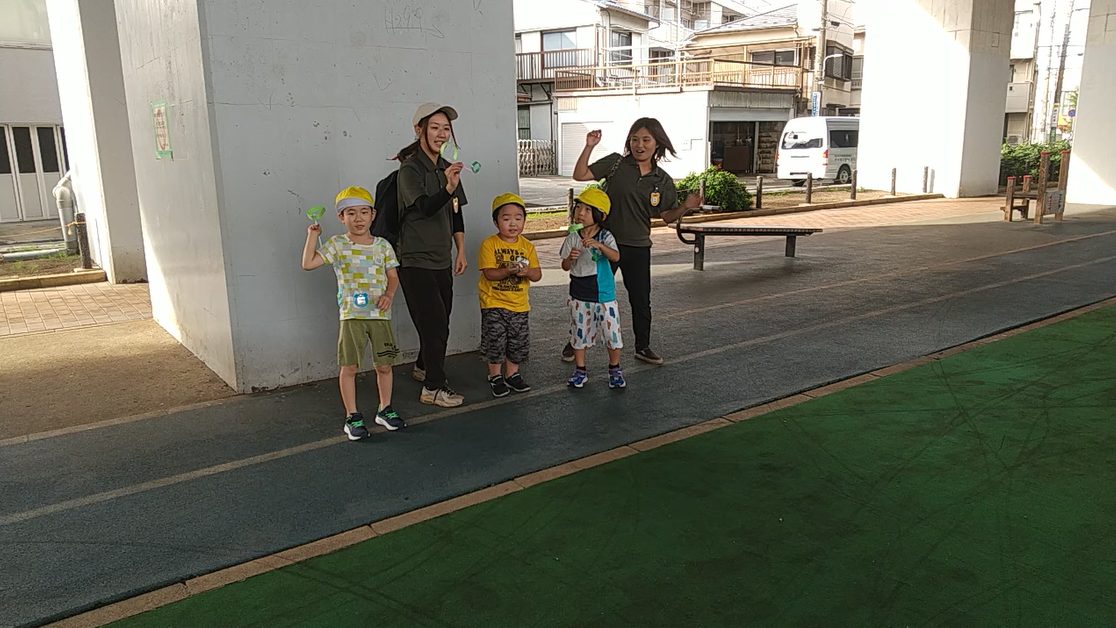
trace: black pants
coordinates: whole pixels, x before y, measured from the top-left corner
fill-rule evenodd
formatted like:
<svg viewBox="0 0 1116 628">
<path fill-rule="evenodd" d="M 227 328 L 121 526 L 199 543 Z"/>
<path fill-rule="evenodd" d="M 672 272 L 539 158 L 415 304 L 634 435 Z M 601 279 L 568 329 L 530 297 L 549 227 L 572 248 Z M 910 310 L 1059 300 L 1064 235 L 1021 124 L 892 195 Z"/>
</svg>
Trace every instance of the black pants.
<svg viewBox="0 0 1116 628">
<path fill-rule="evenodd" d="M 445 361 L 449 335 L 449 323 L 452 306 L 452 294 L 453 278 L 451 269 L 435 270 L 400 267 L 398 273 L 410 316 L 419 336 L 420 343 L 419 356 L 416 362 L 417 367 L 426 371 L 424 386 L 428 389 L 439 389 L 446 384 Z"/>
<path fill-rule="evenodd" d="M 619 245 L 620 261 L 612 264 L 613 273 L 619 268 L 623 275 L 623 281 L 628 294 L 632 312 L 632 321 L 635 337 L 635 350 L 640 350 L 650 347 L 651 325 L 652 318 L 650 298 L 651 288 L 651 248 Z"/>
</svg>

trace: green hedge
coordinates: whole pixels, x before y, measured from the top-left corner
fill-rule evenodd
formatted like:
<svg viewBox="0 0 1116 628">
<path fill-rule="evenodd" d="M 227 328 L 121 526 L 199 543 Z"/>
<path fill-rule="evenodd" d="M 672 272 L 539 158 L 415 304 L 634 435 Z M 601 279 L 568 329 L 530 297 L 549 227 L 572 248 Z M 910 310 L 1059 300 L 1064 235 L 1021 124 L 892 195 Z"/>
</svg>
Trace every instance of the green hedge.
<svg viewBox="0 0 1116 628">
<path fill-rule="evenodd" d="M 1019 178 L 1029 174 L 1037 180 L 1039 173 L 1040 153 L 1045 150 L 1050 151 L 1050 168 L 1048 175 L 1052 180 L 1056 180 L 1058 176 L 1061 158 L 1059 151 L 1070 148 L 1069 142 L 1061 140 L 1047 144 L 1035 143 L 1019 144 L 1013 145 L 1003 144 L 1001 150 L 1000 185 L 1006 185 L 1007 177 L 1012 176 Z"/>
<path fill-rule="evenodd" d="M 704 180 L 706 199 L 705 204 L 719 206 L 722 211 L 738 211 L 752 208 L 752 196 L 733 173 L 711 167 L 700 173 L 692 172 L 680 181 L 677 186 L 680 194 L 698 190 L 700 181 Z"/>
</svg>

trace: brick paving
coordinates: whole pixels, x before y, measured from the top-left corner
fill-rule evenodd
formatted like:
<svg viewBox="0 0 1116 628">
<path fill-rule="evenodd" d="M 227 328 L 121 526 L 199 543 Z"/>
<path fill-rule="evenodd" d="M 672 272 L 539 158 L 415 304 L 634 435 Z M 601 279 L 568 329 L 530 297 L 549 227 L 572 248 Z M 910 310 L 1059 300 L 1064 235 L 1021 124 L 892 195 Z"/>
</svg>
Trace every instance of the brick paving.
<svg viewBox="0 0 1116 628">
<path fill-rule="evenodd" d="M 127 284 L 115 285 L 104 282 L 99 283 L 30 290 L 0 292 L 0 337 L 21 334 L 73 328 L 110 323 L 148 319 L 152 316 L 147 284 Z"/>
</svg>

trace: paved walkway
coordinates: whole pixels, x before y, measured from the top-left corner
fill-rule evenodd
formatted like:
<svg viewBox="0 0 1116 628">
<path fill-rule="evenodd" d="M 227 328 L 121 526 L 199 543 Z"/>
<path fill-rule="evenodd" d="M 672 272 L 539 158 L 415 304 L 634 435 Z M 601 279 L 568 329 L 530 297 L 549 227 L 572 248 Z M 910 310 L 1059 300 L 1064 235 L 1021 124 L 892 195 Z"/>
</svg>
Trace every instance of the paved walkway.
<svg viewBox="0 0 1116 628">
<path fill-rule="evenodd" d="M 93 325 L 149 319 L 152 315 L 147 284 L 121 284 L 98 283 L 31 290 L 0 292 L 0 337 L 4 336 L 83 327 Z"/>
<path fill-rule="evenodd" d="M 454 356 L 447 362 L 451 380 L 469 402 L 457 409 L 435 409 L 418 404 L 419 385 L 397 369 L 395 404 L 412 426 L 353 445 L 342 438 L 335 382 L 328 381 L 171 412 L 161 416 L 0 445 L 0 565 L 0 624 L 40 621 L 165 585 L 200 586 L 197 576 L 547 468 L 915 358 L 1116 295 L 1116 210 L 1071 216 L 1059 225 L 1005 224 L 985 210 L 979 215 L 870 228 L 834 228 L 800 243 L 798 259 L 783 258 L 781 245 L 733 241 L 716 250 L 704 274 L 689 269 L 689 252 L 661 231 L 654 256 L 655 348 L 668 359 L 662 368 L 638 364 L 623 350 L 629 385 L 625 392 L 610 391 L 601 380 L 604 356 L 594 351 L 588 387 L 573 392 L 564 385 L 569 366 L 555 359 L 568 328 L 563 273 L 550 271 L 532 293 L 532 359 L 524 370 L 535 387 L 530 393 L 492 400 L 476 355 Z M 894 215 L 914 220 L 914 209 L 891 205 Z M 357 384 L 365 396 L 373 381 L 365 375 Z"/>
</svg>

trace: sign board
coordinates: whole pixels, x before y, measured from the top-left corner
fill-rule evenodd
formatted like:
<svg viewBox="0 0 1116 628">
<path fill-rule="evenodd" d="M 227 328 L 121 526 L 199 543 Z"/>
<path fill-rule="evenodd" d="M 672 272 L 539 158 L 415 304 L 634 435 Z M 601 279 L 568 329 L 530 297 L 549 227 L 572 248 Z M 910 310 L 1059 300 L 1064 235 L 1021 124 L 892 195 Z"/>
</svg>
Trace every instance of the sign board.
<svg viewBox="0 0 1116 628">
<path fill-rule="evenodd" d="M 810 106 L 811 116 L 818 116 L 820 112 L 821 93 L 817 91 L 813 91 L 811 95 L 811 104 Z"/>
<path fill-rule="evenodd" d="M 1047 215 L 1064 213 L 1064 190 L 1047 190 L 1043 207 L 1043 214 Z"/>
<path fill-rule="evenodd" d="M 173 152 L 169 136 L 169 121 L 167 111 L 167 105 L 165 101 L 161 101 L 151 103 L 152 119 L 156 148 L 156 159 L 172 158 Z"/>
</svg>

